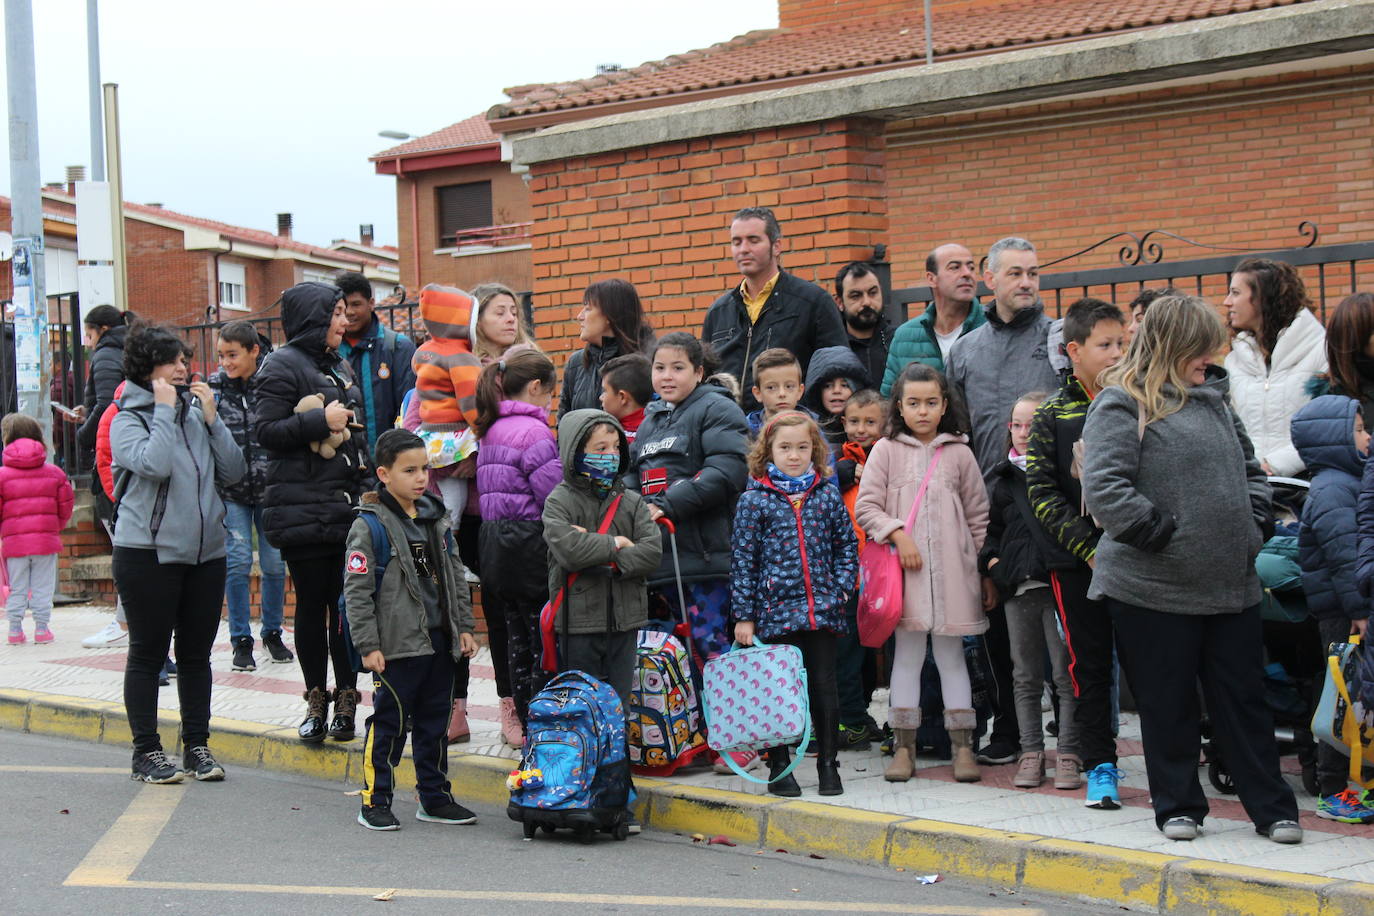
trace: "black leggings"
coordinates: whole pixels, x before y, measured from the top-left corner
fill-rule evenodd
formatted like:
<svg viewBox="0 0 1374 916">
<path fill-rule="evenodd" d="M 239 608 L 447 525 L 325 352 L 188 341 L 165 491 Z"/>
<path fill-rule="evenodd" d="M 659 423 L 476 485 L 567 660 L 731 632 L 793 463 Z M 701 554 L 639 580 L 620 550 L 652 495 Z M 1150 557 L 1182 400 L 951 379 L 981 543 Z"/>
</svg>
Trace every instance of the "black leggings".
<svg viewBox="0 0 1374 916">
<path fill-rule="evenodd" d="M 771 642 L 790 644 L 801 650 L 808 683 L 809 702 L 813 718 L 820 716 L 834 717 L 839 706 L 836 673 L 836 665 L 839 637 L 829 631 L 798 631 L 773 638 Z"/>
<path fill-rule="evenodd" d="M 482 606 L 488 625 L 488 636 L 498 680 L 498 695 L 513 697 L 520 722 L 525 723 L 529 701 L 549 679 L 539 664 L 542 641 L 539 631 L 539 613 L 548 599 L 548 570 L 542 523 L 531 520 L 488 520 L 483 521 L 479 540 L 483 572 Z M 501 669 L 496 662 L 497 657 L 506 659 L 507 693 L 502 693 Z M 500 636 L 493 639 L 497 619 L 501 621 Z"/>
<path fill-rule="evenodd" d="M 356 688 L 357 676 L 352 669 L 346 644 L 341 630 L 338 607 L 343 583 L 344 547 L 340 546 L 326 555 L 287 559 L 295 596 L 295 646 L 306 689 L 327 688 L 327 661 L 332 659 L 336 688 Z"/>
<path fill-rule="evenodd" d="M 162 749 L 158 727 L 158 680 L 174 638 L 178 674 L 176 682 L 182 722 L 181 731 L 184 748 L 208 744 L 211 686 L 210 651 L 219 625 L 227 564 L 223 558 L 199 564 L 159 564 L 156 550 L 115 547 L 113 553 L 113 575 L 129 623 L 129 643 L 124 680 L 124 699 L 135 752 L 146 753 Z"/>
</svg>

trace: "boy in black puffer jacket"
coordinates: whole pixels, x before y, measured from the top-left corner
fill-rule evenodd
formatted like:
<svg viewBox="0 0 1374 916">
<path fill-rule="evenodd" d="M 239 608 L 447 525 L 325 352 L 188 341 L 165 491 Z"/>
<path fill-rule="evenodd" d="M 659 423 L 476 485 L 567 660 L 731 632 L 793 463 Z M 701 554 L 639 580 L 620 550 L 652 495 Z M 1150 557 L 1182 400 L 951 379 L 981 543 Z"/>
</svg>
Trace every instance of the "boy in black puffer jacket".
<svg viewBox="0 0 1374 916">
<path fill-rule="evenodd" d="M 270 340 L 258 334 L 247 320 L 228 322 L 219 331 L 216 349 L 221 368 L 209 380 L 220 414 L 244 455 L 248 471 L 240 482 L 221 490 L 226 509 L 228 563 L 226 589 L 230 635 L 234 651 L 232 666 L 235 671 L 255 671 L 250 616 L 250 578 L 253 559 L 253 531 L 257 528 L 259 564 L 261 572 L 260 597 L 261 603 L 260 636 L 274 663 L 290 663 L 295 657 L 281 640 L 286 572 L 279 551 L 268 542 L 262 520 L 268 456 L 259 443 L 253 421 L 253 394 L 250 381 L 271 348 Z"/>
<path fill-rule="evenodd" d="M 302 741 L 319 744 L 328 735 L 344 741 L 355 737 L 356 679 L 337 618 L 342 587 L 344 548 L 366 469 L 365 430 L 354 418 L 363 398 L 349 366 L 336 352 L 347 324 L 341 291 L 330 283 L 302 282 L 283 293 L 281 311 L 288 342 L 265 359 L 252 383 L 254 427 L 269 456 L 265 494 L 264 524 L 269 542 L 280 550 L 292 576 L 296 596 L 295 643 L 305 682 L 308 711 L 299 731 Z M 336 432 L 348 434 L 328 460 L 310 447 Z M 328 727 L 327 659 L 331 659 L 335 675 L 335 717 Z M 296 413 L 302 397 L 319 395 L 326 406 Z"/>
<path fill-rule="evenodd" d="M 852 394 L 870 387 L 871 381 L 862 363 L 848 346 L 822 348 L 814 353 L 808 366 L 801 404 L 814 414 L 831 451 L 831 461 L 847 440 L 844 423 L 845 406 Z"/>
</svg>

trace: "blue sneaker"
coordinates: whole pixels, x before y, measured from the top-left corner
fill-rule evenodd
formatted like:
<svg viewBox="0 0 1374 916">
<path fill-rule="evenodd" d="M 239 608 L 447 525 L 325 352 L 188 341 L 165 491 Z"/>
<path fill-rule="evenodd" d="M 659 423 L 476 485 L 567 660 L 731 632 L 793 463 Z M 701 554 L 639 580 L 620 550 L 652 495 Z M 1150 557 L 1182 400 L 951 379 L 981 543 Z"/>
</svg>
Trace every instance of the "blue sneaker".
<svg viewBox="0 0 1374 916">
<path fill-rule="evenodd" d="M 1346 823 L 1363 824 L 1374 822 L 1374 808 L 1369 807 L 1364 795 L 1368 793 L 1358 794 L 1348 789 L 1339 793 L 1324 797 L 1319 800 L 1315 814 L 1320 818 Z"/>
<path fill-rule="evenodd" d="M 1087 792 L 1084 806 L 1105 810 L 1117 810 L 1120 806 L 1118 787 L 1118 782 L 1125 774 L 1111 763 L 1102 763 L 1088 771 L 1085 775 L 1087 782 Z"/>
</svg>

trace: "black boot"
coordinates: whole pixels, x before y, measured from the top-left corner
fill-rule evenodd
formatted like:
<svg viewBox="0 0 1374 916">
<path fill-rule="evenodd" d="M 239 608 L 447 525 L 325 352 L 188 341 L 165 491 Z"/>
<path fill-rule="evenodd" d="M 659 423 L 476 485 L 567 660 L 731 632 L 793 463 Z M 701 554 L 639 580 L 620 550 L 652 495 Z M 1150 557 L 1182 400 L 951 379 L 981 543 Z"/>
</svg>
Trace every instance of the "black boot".
<svg viewBox="0 0 1374 916">
<path fill-rule="evenodd" d="M 303 696 L 308 705 L 306 718 L 299 727 L 298 734 L 301 740 L 306 743 L 317 744 L 323 742 L 326 736 L 325 719 L 327 715 L 329 698 L 327 693 L 323 688 L 315 687 L 307 691 Z"/>
<path fill-rule="evenodd" d="M 348 741 L 354 739 L 356 735 L 355 719 L 357 703 L 360 698 L 359 690 L 349 688 L 338 688 L 334 692 L 335 713 L 328 730 L 329 737 L 339 741 Z"/>
<path fill-rule="evenodd" d="M 834 708 L 819 710 L 814 725 L 818 747 L 817 769 L 818 777 L 818 793 L 822 796 L 836 796 L 844 793 L 839 773 L 837 759 L 838 725 L 838 710 Z"/>
<path fill-rule="evenodd" d="M 775 778 L 787 768 L 790 762 L 790 750 L 785 746 L 769 748 L 766 752 L 770 781 L 768 787 L 769 793 L 784 797 L 800 797 L 802 793 L 800 787 L 791 773 L 780 779 Z"/>
</svg>

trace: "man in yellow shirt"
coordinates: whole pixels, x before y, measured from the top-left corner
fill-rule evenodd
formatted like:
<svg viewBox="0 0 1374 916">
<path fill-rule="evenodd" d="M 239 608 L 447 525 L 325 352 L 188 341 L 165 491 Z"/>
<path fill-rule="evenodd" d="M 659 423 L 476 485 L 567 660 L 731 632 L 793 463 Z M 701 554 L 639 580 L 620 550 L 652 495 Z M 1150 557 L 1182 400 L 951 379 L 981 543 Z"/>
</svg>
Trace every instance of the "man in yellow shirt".
<svg viewBox="0 0 1374 916">
<path fill-rule="evenodd" d="M 721 360 L 721 370 L 731 373 L 741 382 L 743 407 L 746 411 L 758 408 L 752 394 L 752 357 L 770 347 L 783 347 L 797 356 L 804 374 L 813 351 L 825 347 L 849 344 L 839 310 L 834 301 L 821 287 L 781 270 L 782 231 L 770 207 L 750 207 L 738 211 L 730 227 L 730 250 L 743 282 L 716 300 L 708 312 L 701 336 Z"/>
</svg>

